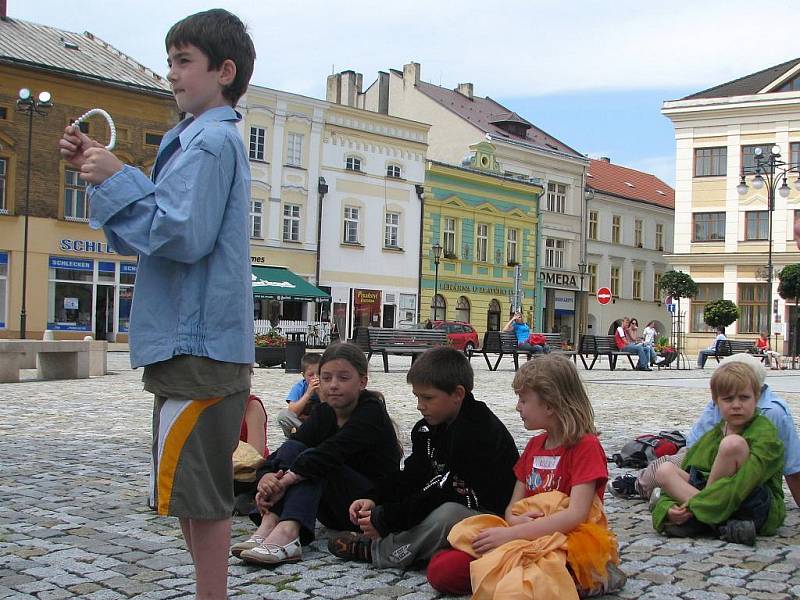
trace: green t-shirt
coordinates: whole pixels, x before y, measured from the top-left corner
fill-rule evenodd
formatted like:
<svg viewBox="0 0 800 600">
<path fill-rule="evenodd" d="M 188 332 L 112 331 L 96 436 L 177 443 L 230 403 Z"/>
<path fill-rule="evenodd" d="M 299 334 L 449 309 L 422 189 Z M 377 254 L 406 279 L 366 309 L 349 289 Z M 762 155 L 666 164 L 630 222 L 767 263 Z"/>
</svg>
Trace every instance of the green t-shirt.
<svg viewBox="0 0 800 600">
<path fill-rule="evenodd" d="M 771 493 L 772 499 L 767 519 L 759 533 L 772 536 L 785 519 L 785 506 L 782 485 L 782 474 L 784 459 L 784 447 L 772 422 L 762 415 L 757 415 L 741 434 L 748 444 L 751 454 L 734 476 L 722 478 L 707 486 L 688 502 L 688 508 L 699 521 L 711 525 L 721 524 L 728 520 L 758 485 L 765 484 Z M 725 422 L 721 421 L 697 441 L 688 451 L 681 466 L 687 472 L 692 465 L 707 477 L 710 472 L 723 437 Z M 667 494 L 663 493 L 653 510 L 652 518 L 655 530 L 661 530 L 667 519 L 667 510 L 678 503 Z"/>
</svg>

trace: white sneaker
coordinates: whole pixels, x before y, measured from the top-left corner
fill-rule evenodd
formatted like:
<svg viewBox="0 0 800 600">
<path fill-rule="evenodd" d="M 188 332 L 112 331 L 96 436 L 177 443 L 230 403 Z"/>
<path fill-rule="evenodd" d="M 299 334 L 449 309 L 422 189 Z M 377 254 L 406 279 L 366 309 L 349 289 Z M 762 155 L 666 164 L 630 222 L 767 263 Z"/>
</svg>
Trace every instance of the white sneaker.
<svg viewBox="0 0 800 600">
<path fill-rule="evenodd" d="M 664 356 L 657 356 L 655 362 L 656 365 L 658 365 L 662 363 L 666 360 Z"/>
<path fill-rule="evenodd" d="M 654 488 L 648 501 L 648 507 L 651 513 L 659 500 L 661 495 L 661 488 L 659 487 Z"/>
<path fill-rule="evenodd" d="M 298 537 L 284 546 L 273 544 L 262 544 L 249 550 L 245 550 L 240 554 L 240 558 L 246 562 L 264 565 L 277 565 L 287 563 L 300 561 L 302 558 L 302 548 Z"/>
<path fill-rule="evenodd" d="M 255 534 L 246 540 L 232 545 L 231 550 L 232 556 L 239 558 L 242 552 L 255 548 L 262 544 L 265 539 L 261 536 Z"/>
</svg>

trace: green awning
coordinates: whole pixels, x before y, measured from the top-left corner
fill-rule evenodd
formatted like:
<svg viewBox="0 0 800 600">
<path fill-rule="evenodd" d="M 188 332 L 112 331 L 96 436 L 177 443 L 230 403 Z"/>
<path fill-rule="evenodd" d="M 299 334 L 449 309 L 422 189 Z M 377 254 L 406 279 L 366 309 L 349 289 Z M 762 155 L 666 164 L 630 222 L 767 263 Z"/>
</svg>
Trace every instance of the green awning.
<svg viewBox="0 0 800 600">
<path fill-rule="evenodd" d="M 288 269 L 280 267 L 270 267 L 252 266 L 252 288 L 254 298 L 267 298 L 281 300 L 290 300 L 324 302 L 330 302 L 330 295 L 306 281 Z"/>
</svg>

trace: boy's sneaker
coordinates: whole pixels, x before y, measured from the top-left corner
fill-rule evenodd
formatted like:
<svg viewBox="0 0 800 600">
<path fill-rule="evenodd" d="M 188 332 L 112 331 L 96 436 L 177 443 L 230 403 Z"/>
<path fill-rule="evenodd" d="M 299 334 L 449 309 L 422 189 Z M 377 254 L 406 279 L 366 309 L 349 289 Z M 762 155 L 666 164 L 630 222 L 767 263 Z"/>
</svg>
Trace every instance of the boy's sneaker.
<svg viewBox="0 0 800 600">
<path fill-rule="evenodd" d="M 626 499 L 641 498 L 637 482 L 637 476 L 633 473 L 626 473 L 625 475 L 619 476 L 613 480 L 608 482 L 607 487 L 609 493 L 616 497 Z"/>
<path fill-rule="evenodd" d="M 339 558 L 370 563 L 372 562 L 371 549 L 372 540 L 367 536 L 353 532 L 342 532 L 339 534 L 328 538 L 328 550 L 335 556 Z"/>
<path fill-rule="evenodd" d="M 661 488 L 659 487 L 654 488 L 648 501 L 648 507 L 650 512 L 652 513 L 661 495 Z"/>
<path fill-rule="evenodd" d="M 664 356 L 657 356 L 655 360 L 655 364 L 658 365 L 659 365 L 665 362 L 665 360 L 666 360 Z"/>
<path fill-rule="evenodd" d="M 663 527 L 663 532 L 669 537 L 691 538 L 700 537 L 709 534 L 710 530 L 708 526 L 694 518 L 682 524 L 678 524 L 667 521 Z"/>
<path fill-rule="evenodd" d="M 753 520 L 742 520 L 730 519 L 725 523 L 718 527 L 719 538 L 724 541 L 751 546 L 755 546 L 756 536 L 756 530 Z"/>
</svg>

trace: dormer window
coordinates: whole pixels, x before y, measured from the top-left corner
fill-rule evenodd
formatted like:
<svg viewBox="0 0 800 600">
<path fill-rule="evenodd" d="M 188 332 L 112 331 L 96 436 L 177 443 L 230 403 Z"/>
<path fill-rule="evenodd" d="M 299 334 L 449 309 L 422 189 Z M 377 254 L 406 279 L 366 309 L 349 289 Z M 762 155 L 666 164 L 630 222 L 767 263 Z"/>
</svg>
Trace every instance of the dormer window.
<svg viewBox="0 0 800 600">
<path fill-rule="evenodd" d="M 360 158 L 353 156 L 348 156 L 346 159 L 346 167 L 345 165 L 346 170 L 361 172 L 362 170 L 362 163 Z"/>
</svg>

